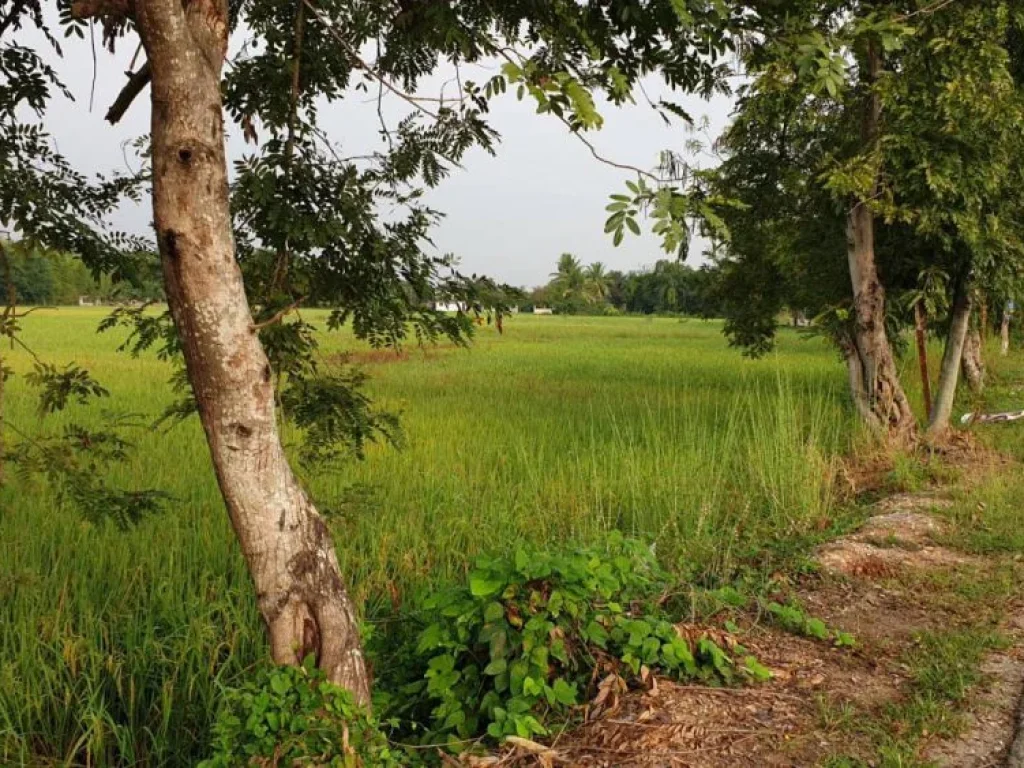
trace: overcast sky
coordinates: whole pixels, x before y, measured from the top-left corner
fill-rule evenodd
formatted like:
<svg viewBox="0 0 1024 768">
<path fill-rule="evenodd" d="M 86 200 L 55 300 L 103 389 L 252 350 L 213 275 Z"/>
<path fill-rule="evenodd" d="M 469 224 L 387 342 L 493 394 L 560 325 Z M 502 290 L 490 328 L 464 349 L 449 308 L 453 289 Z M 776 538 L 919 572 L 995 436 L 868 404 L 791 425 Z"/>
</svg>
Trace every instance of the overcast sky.
<svg viewBox="0 0 1024 768">
<path fill-rule="evenodd" d="M 512 284 L 530 286 L 545 283 L 560 253 L 570 251 L 586 262 L 603 261 L 609 269 L 627 270 L 649 265 L 663 256 L 655 237 L 628 237 L 617 249 L 603 230 L 608 194 L 623 191 L 624 181 L 632 175 L 596 162 L 585 146 L 551 115 L 537 115 L 531 101 L 518 102 L 512 92 L 493 102 L 491 124 L 503 135 L 496 158 L 474 150 L 450 178 L 429 195 L 429 203 L 447 215 L 433 237 L 439 251 L 456 253 L 463 271 L 486 274 Z M 95 92 L 91 111 L 89 106 L 94 77 L 93 55 L 88 41 L 67 41 L 64 59 L 55 63 L 77 101 L 55 100 L 48 115 L 48 125 L 63 153 L 81 170 L 108 171 L 136 161 L 125 143 L 149 131 L 149 98 L 139 98 L 119 125 L 111 127 L 102 118 L 121 87 L 133 50 L 125 44 L 114 56 L 99 48 L 96 54 Z M 653 167 L 662 148 L 681 151 L 688 136 L 681 123 L 670 127 L 640 98 L 637 105 L 619 109 L 607 104 L 598 105 L 606 123 L 601 131 L 588 135 L 602 154 L 615 161 L 645 168 Z M 322 129 L 350 155 L 382 147 L 376 104 L 360 92 L 325 113 Z M 723 97 L 709 103 L 696 98 L 675 96 L 657 82 L 649 82 L 647 90 L 654 102 L 663 94 L 684 106 L 693 116 L 708 116 L 714 136 L 727 123 L 732 101 Z M 151 215 L 148 205 L 121 211 L 118 226 L 149 235 Z M 409 107 L 393 95 L 386 101 L 389 121 L 399 119 Z M 478 67 L 462 76 L 482 83 L 498 71 Z M 238 136 L 229 137 L 229 149 L 236 155 L 244 149 Z M 703 244 L 695 243 L 690 259 L 696 264 Z"/>
</svg>

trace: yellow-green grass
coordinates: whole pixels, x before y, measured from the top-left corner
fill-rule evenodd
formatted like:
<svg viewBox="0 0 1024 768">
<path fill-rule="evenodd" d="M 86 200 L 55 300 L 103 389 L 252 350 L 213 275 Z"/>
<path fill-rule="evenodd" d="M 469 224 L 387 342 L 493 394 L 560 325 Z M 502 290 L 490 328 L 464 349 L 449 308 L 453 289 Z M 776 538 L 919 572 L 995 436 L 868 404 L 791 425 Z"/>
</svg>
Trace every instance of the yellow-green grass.
<svg viewBox="0 0 1024 768">
<path fill-rule="evenodd" d="M 506 550 L 522 538 L 561 547 L 594 540 L 611 528 L 651 541 L 662 561 L 682 577 L 707 582 L 732 575 L 741 567 L 773 569 L 820 536 L 840 516 L 832 496 L 835 457 L 847 449 L 853 430 L 840 361 L 822 342 L 783 332 L 778 352 L 761 361 L 749 361 L 725 344 L 719 324 L 668 319 L 523 317 L 507 320 L 504 337 L 484 326 L 471 349 L 410 349 L 403 359 L 371 354 L 347 332 L 323 333 L 323 355 L 362 350 L 373 396 L 382 406 L 401 412 L 407 445 L 403 450 L 373 446 L 365 462 L 304 477 L 317 500 L 330 516 L 341 561 L 354 595 L 370 620 L 386 617 L 396 603 L 436 583 L 460 577 L 476 553 Z M 109 479 L 121 486 L 164 489 L 175 497 L 170 510 L 128 532 L 87 523 L 73 508 L 61 505 L 43 480 L 14 478 L 0 494 L 0 764 L 191 765 L 203 751 L 220 683 L 233 681 L 265 653 L 262 631 L 247 577 L 218 495 L 200 428 L 194 419 L 168 431 L 145 429 L 135 435 L 137 450 Z M 58 428 L 63 422 L 99 423 L 105 410 L 137 413 L 150 422 L 173 398 L 166 381 L 171 368 L 150 354 L 138 359 L 115 351 L 120 336 L 94 333 L 103 310 L 63 309 L 36 312 L 25 320 L 25 341 L 51 363 L 75 361 L 88 369 L 112 392 L 109 400 L 41 421 L 21 375 L 9 382 L 6 419 L 28 435 Z M 32 367 L 27 354 L 3 349 L 20 375 Z M 325 316 L 311 311 L 304 318 L 321 323 Z"/>
</svg>

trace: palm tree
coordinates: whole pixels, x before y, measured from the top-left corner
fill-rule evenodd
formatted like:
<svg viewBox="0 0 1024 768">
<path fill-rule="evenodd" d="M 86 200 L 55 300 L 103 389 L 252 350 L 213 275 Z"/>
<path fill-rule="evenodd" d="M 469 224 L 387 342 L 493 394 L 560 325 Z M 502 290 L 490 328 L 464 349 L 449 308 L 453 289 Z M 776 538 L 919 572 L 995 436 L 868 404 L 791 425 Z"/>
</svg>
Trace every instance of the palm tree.
<svg viewBox="0 0 1024 768">
<path fill-rule="evenodd" d="M 602 262 L 593 262 L 584 271 L 585 290 L 592 299 L 598 302 L 602 302 L 606 300 L 608 296 L 610 288 L 610 279 Z"/>
<path fill-rule="evenodd" d="M 581 262 L 573 255 L 569 253 L 563 253 L 560 258 L 555 272 L 551 273 L 552 285 L 563 298 L 582 292 L 585 285 L 584 271 Z"/>
</svg>

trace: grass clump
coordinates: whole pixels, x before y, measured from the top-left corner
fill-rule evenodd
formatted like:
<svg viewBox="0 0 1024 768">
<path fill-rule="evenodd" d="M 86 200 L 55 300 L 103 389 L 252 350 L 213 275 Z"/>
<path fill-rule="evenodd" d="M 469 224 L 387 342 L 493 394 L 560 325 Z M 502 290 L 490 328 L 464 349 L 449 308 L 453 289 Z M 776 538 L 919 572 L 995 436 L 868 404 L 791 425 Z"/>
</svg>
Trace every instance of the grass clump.
<svg viewBox="0 0 1024 768">
<path fill-rule="evenodd" d="M 839 708 L 835 705 L 823 704 L 821 710 L 823 723 L 830 728 L 865 737 L 875 757 L 869 761 L 857 756 L 835 755 L 823 764 L 832 768 L 873 765 L 882 768 L 922 768 L 933 764 L 920 756 L 922 741 L 929 737 L 949 738 L 958 735 L 963 729 L 962 709 L 968 699 L 971 689 L 982 680 L 981 663 L 987 652 L 1007 647 L 1007 639 L 990 628 L 978 626 L 946 631 L 926 631 L 915 635 L 913 644 L 903 655 L 902 661 L 909 671 L 909 679 L 902 700 L 883 706 L 880 711 L 870 713 L 856 710 L 848 703 Z"/>
</svg>

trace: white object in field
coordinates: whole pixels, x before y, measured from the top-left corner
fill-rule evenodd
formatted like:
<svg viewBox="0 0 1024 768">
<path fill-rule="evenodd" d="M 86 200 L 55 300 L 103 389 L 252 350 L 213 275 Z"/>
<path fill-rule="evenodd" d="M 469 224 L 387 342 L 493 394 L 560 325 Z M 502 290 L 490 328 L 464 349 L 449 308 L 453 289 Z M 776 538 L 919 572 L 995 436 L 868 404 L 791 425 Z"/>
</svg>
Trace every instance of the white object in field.
<svg viewBox="0 0 1024 768">
<path fill-rule="evenodd" d="M 539 315 L 553 315 L 553 310 L 549 308 L 545 308 L 535 307 L 532 314 Z"/>
<path fill-rule="evenodd" d="M 435 311 L 448 313 L 465 312 L 466 308 L 458 303 L 454 302 L 435 302 L 433 307 Z"/>
<path fill-rule="evenodd" d="M 980 414 L 970 413 L 964 414 L 961 419 L 961 424 L 976 423 L 986 423 L 1009 422 L 1024 419 L 1024 410 L 990 414 Z"/>
</svg>

